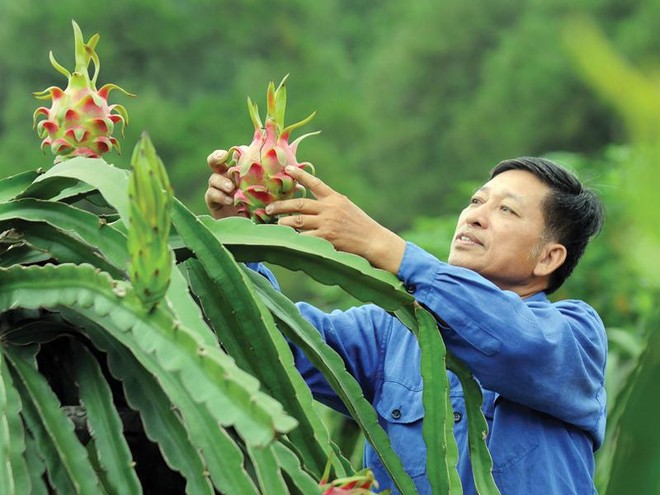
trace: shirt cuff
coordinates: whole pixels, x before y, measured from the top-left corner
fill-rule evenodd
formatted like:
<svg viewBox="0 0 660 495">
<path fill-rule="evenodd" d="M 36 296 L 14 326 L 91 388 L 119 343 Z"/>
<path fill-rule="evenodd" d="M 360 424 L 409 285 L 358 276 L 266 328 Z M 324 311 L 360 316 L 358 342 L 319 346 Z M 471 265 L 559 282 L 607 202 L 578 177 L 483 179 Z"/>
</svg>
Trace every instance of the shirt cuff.
<svg viewBox="0 0 660 495">
<path fill-rule="evenodd" d="M 413 243 L 407 241 L 403 257 L 397 276 L 403 283 L 409 293 L 413 294 L 418 298 L 422 298 L 428 293 L 431 281 L 435 280 L 438 271 L 445 263 Z"/>
<path fill-rule="evenodd" d="M 271 282 L 275 289 L 279 291 L 281 290 L 278 281 L 274 275 L 263 263 L 259 262 L 246 262 L 245 266 L 253 270 L 263 276 Z"/>
</svg>

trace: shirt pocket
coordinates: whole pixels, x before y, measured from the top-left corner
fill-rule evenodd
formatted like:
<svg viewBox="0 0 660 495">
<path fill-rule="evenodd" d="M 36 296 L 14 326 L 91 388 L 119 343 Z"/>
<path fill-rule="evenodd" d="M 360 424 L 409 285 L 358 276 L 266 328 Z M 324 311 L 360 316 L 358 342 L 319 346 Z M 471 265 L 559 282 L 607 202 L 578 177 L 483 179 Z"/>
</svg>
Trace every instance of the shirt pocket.
<svg viewBox="0 0 660 495">
<path fill-rule="evenodd" d="M 515 465 L 521 462 L 533 452 L 539 445 L 539 438 L 536 414 L 531 410 L 523 406 L 497 396 L 492 409 L 486 407 L 485 416 L 491 428 L 489 433 L 488 444 L 493 461 L 493 473 L 502 473 L 514 469 Z"/>
<path fill-rule="evenodd" d="M 422 436 L 422 423 L 424 415 L 424 410 L 422 400 L 422 390 L 412 390 L 396 382 L 384 382 L 380 398 L 375 405 L 376 410 L 381 419 L 381 423 L 388 434 L 392 448 L 402 461 L 405 470 L 413 478 L 426 474 L 426 446 Z"/>
</svg>

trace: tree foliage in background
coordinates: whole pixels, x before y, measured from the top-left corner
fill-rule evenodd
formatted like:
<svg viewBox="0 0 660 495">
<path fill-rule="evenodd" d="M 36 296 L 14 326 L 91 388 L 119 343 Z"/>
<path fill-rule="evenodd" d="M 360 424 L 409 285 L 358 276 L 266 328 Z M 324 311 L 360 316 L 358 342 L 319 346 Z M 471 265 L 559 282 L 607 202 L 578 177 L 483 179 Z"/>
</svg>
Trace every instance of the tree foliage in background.
<svg viewBox="0 0 660 495">
<path fill-rule="evenodd" d="M 657 71 L 660 35 L 655 25 L 660 5 L 652 0 L 570 0 L 495 2 L 421 1 L 402 9 L 399 1 L 355 2 L 344 0 L 313 2 L 274 0 L 265 16 L 262 4 L 248 1 L 117 1 L 100 16 L 83 0 L 65 0 L 55 3 L 0 0 L 0 158 L 3 177 L 44 164 L 28 117 L 34 104 L 31 92 L 61 82 L 46 63 L 48 50 L 66 54 L 70 18 L 114 41 L 102 44 L 103 73 L 139 97 L 130 101 L 132 125 L 128 129 L 126 143 L 136 142 L 140 130 L 148 127 L 180 199 L 193 213 L 205 212 L 202 199 L 208 174 L 204 161 L 210 150 L 244 140 L 252 126 L 245 113 L 245 97 L 260 94 L 263 82 L 291 72 L 290 87 L 297 95 L 290 108 L 291 119 L 302 118 L 311 107 L 320 111 L 314 124 L 324 132 L 319 139 L 301 145 L 301 156 L 315 163 L 319 175 L 383 222 L 443 258 L 457 209 L 469 196 L 469 189 L 484 178 L 486 170 L 501 158 L 527 154 L 545 154 L 573 167 L 605 196 L 608 218 L 603 233 L 589 248 L 582 263 L 556 297 L 579 297 L 591 303 L 605 319 L 610 343 L 607 386 L 612 407 L 636 365 L 656 327 L 657 290 L 647 273 L 638 271 L 631 258 L 651 262 L 657 249 L 642 258 L 629 255 L 635 236 L 622 234 L 640 212 L 654 213 L 645 203 L 633 212 L 622 186 L 630 164 L 640 157 L 635 146 L 621 146 L 633 133 L 632 117 L 618 118 L 607 102 L 590 88 L 597 79 L 614 81 L 623 109 L 638 94 L 607 72 L 608 64 L 601 64 L 590 81 L 576 72 L 561 35 L 566 14 L 579 10 L 590 14 L 619 52 L 647 75 Z M 298 271 L 280 271 L 282 287 L 292 299 L 307 298 L 325 308 L 360 303 L 335 285 L 319 284 Z M 604 489 L 615 443 L 609 439 L 598 460 L 600 489 Z M 657 411 L 651 394 L 638 394 L 640 410 Z M 111 158 L 120 168 L 128 168 L 130 153 Z M 636 108 L 643 109 L 655 96 L 647 91 Z"/>
<path fill-rule="evenodd" d="M 290 89 L 298 96 L 289 109 L 292 121 L 303 117 L 310 108 L 319 110 L 314 125 L 323 130 L 323 138 L 305 143 L 300 152 L 318 167 L 319 175 L 393 229 L 409 228 L 418 214 L 434 216 L 454 211 L 464 201 L 453 185 L 464 180 L 481 180 L 488 168 L 501 158 L 554 151 L 593 152 L 621 137 L 619 124 L 573 70 L 559 36 L 564 15 L 579 8 L 594 17 L 627 56 L 644 63 L 659 51 L 660 35 L 654 25 L 658 2 L 605 0 L 542 0 L 505 2 L 448 0 L 441 2 L 424 0 L 402 8 L 399 1 L 381 0 L 374 2 L 273 0 L 266 16 L 261 3 L 235 0 L 151 1 L 118 1 L 100 17 L 84 0 L 63 0 L 56 3 L 0 1 L 0 154 L 23 163 L 40 163 L 40 154 L 30 144 L 35 139 L 23 116 L 34 92 L 46 82 L 60 82 L 46 67 L 48 49 L 65 54 L 66 38 L 58 35 L 68 27 L 71 18 L 115 40 L 112 46 L 101 45 L 104 70 L 121 86 L 139 95 L 131 104 L 134 124 L 126 136 L 135 143 L 144 122 L 161 154 L 180 198 L 196 213 L 204 213 L 202 197 L 208 173 L 204 162 L 209 151 L 239 142 L 252 127 L 243 110 L 246 96 L 260 94 L 262 81 L 277 80 L 291 72 Z M 128 156 L 112 160 L 119 166 L 128 167 Z"/>
<path fill-rule="evenodd" d="M 660 489 L 660 429 L 653 427 L 660 403 L 657 392 L 657 377 L 660 372 L 660 312 L 657 305 L 660 300 L 660 263 L 657 258 L 660 247 L 660 232 L 657 228 L 657 214 L 653 205 L 657 197 L 657 186 L 660 182 L 660 97 L 657 73 L 640 70 L 622 57 L 590 20 L 578 17 L 566 25 L 565 38 L 576 63 L 585 79 L 594 89 L 622 118 L 632 146 L 621 169 L 619 190 L 627 221 L 618 235 L 627 240 L 623 259 L 629 269 L 636 273 L 640 282 L 644 284 L 651 308 L 644 317 L 641 335 L 641 345 L 635 367 L 629 374 L 617 396 L 608 418 L 610 422 L 604 448 L 599 457 L 598 481 L 603 493 L 657 493 Z"/>
<path fill-rule="evenodd" d="M 453 371 L 463 386 L 468 418 L 469 449 L 475 484 L 483 494 L 499 494 L 491 473 L 492 461 L 486 445 L 487 424 L 481 409 L 482 391 L 468 369 L 446 351 L 434 317 L 418 304 L 394 275 L 372 267 L 364 258 L 338 251 L 326 240 L 301 235 L 287 226 L 256 225 L 244 217 L 215 221 L 209 215 L 196 215 L 174 196 L 168 174 L 146 131 L 132 153 L 131 170 L 115 167 L 98 156 L 81 137 L 98 125 L 98 106 L 78 105 L 79 88 L 70 84 L 48 112 L 67 117 L 48 121 L 50 126 L 75 135 L 48 170 L 27 168 L 0 181 L 0 493 L 11 495 L 27 493 L 96 494 L 178 493 L 240 495 L 329 493 L 354 487 L 361 493 L 378 486 L 369 467 L 358 472 L 333 440 L 294 361 L 290 345 L 300 348 L 333 388 L 363 437 L 370 442 L 399 492 L 412 495 L 417 491 L 370 403 L 340 357 L 274 283 L 243 263 L 265 261 L 309 274 L 322 284 L 340 286 L 362 303 L 374 303 L 398 318 L 420 342 L 425 420 L 422 433 L 429 452 L 425 475 L 434 493 L 461 493 L 447 369 Z M 98 34 L 85 43 L 78 25 L 74 20 L 76 66 L 74 77 L 86 82 L 89 60 L 94 60 L 94 83 L 99 63 L 95 50 Z M 78 118 L 87 126 L 67 127 Z M 70 74 L 53 62 L 60 73 Z"/>
</svg>

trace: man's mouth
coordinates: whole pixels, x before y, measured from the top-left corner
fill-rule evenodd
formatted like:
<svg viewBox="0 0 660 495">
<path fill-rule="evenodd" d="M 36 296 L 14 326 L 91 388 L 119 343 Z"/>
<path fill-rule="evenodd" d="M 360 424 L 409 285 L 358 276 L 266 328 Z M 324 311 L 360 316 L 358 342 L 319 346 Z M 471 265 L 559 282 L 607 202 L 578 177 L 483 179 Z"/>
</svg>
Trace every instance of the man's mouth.
<svg viewBox="0 0 660 495">
<path fill-rule="evenodd" d="M 462 243 L 465 243 L 478 245 L 482 245 L 481 241 L 470 233 L 462 233 L 456 236 L 456 240 Z"/>
</svg>

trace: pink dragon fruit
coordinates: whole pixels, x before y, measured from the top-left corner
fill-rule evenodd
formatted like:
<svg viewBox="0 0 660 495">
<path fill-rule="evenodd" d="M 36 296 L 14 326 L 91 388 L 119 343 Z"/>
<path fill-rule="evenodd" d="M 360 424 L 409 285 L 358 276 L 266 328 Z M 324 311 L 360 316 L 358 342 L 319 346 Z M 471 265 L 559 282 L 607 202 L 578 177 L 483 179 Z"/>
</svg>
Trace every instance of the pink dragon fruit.
<svg viewBox="0 0 660 495">
<path fill-rule="evenodd" d="M 353 475 L 328 481 L 330 463 L 328 463 L 319 485 L 322 495 L 360 495 L 375 494 L 372 490 L 377 488 L 378 484 L 374 477 L 373 471 L 369 468 L 365 468 Z M 390 489 L 380 493 L 380 495 L 386 495 L 390 493 Z"/>
<path fill-rule="evenodd" d="M 51 50 L 49 56 L 50 62 L 55 69 L 68 78 L 68 85 L 65 91 L 55 85 L 33 95 L 39 99 L 52 99 L 52 108 L 40 107 L 34 112 L 33 123 L 42 141 L 42 150 L 49 146 L 56 158 L 56 162 L 76 156 L 98 157 L 114 148 L 120 153 L 120 143 L 113 136 L 115 124 L 120 123 L 123 135 L 124 126 L 129 122 L 127 112 L 122 105 L 108 105 L 108 96 L 111 90 L 117 89 L 129 96 L 135 96 L 113 84 L 106 84 L 97 91 L 96 82 L 100 68 L 100 63 L 95 49 L 100 37 L 98 33 L 94 35 L 85 43 L 80 28 L 76 22 L 72 21 L 74 33 L 75 57 L 75 68 L 72 74 L 56 61 Z M 89 62 L 94 62 L 95 70 L 91 80 L 88 71 Z M 46 117 L 37 123 L 38 116 Z"/>
<path fill-rule="evenodd" d="M 275 219 L 265 213 L 265 207 L 273 201 L 292 198 L 298 191 L 304 194 L 304 187 L 283 171 L 284 167 L 290 165 L 305 169 L 314 174 L 314 169 L 310 162 L 298 162 L 296 156 L 298 144 L 306 137 L 319 133 L 319 131 L 306 134 L 289 143 L 291 132 L 307 123 L 315 116 L 315 111 L 303 120 L 284 128 L 286 100 L 285 76 L 277 88 L 270 82 L 267 92 L 267 115 L 264 127 L 259 116 L 257 105 L 248 97 L 248 110 L 255 129 L 254 137 L 250 145 L 234 146 L 228 151 L 226 158 L 230 174 L 237 187 L 234 197 L 234 204 L 240 213 L 258 223 L 272 223 Z"/>
</svg>

